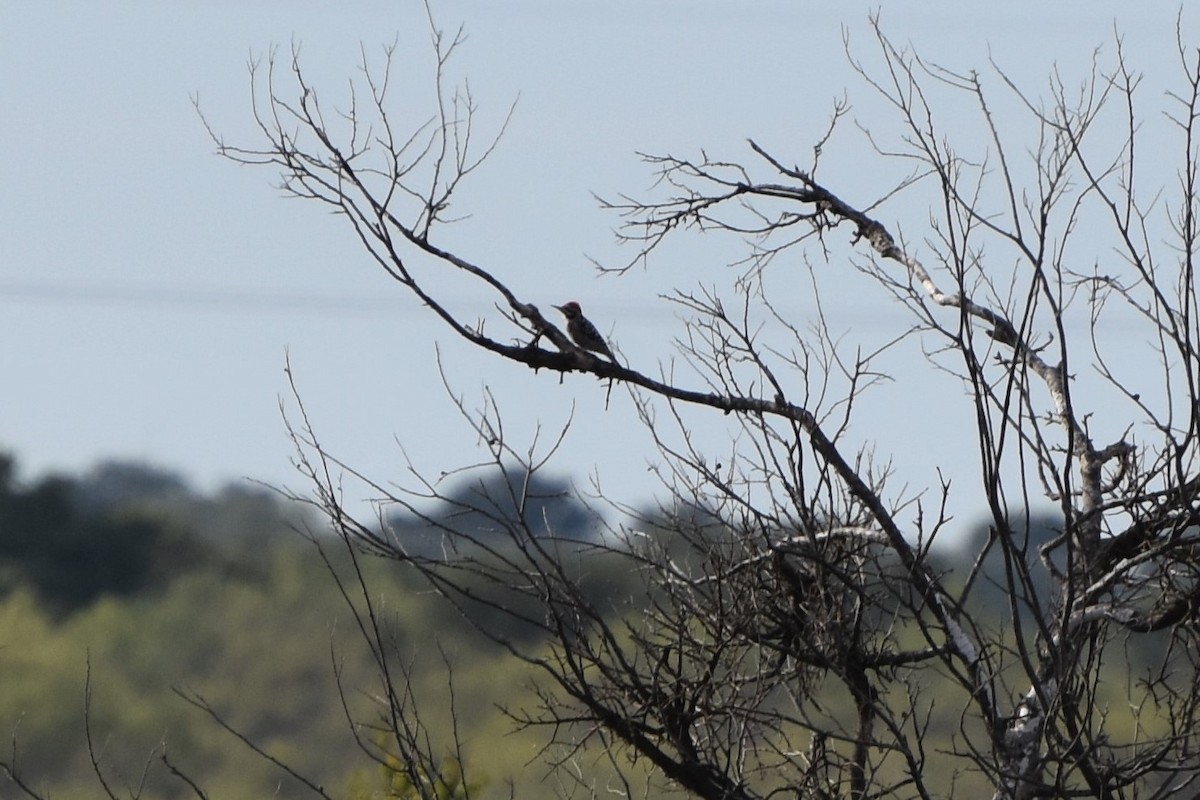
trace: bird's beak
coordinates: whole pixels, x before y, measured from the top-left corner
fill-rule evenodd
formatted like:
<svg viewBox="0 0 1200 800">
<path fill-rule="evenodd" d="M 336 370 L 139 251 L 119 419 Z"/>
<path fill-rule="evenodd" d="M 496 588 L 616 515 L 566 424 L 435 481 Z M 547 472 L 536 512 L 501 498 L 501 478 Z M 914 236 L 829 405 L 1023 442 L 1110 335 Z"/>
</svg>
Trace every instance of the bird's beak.
<svg viewBox="0 0 1200 800">
<path fill-rule="evenodd" d="M 565 312 L 565 310 L 563 306 L 555 305 L 553 305 L 553 307 L 561 312 Z"/>
</svg>

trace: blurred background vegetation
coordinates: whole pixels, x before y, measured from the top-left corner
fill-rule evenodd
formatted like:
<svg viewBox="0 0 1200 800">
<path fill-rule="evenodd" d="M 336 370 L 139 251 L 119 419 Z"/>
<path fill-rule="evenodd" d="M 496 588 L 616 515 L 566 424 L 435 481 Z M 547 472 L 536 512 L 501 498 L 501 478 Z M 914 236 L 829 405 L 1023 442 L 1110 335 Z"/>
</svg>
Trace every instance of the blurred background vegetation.
<svg viewBox="0 0 1200 800">
<path fill-rule="evenodd" d="M 85 706 L 100 767 L 118 794 L 144 785 L 144 799 L 196 796 L 161 765 L 162 752 L 215 798 L 307 797 L 301 784 L 237 739 L 184 697 L 200 698 L 226 722 L 336 798 L 405 797 L 404 781 L 367 757 L 355 740 L 369 741 L 380 686 L 377 666 L 357 629 L 355 617 L 335 578 L 351 566 L 340 541 L 322 534 L 322 524 L 301 505 L 248 482 L 202 496 L 176 474 L 139 464 L 105 463 L 78 477 L 53 476 L 22 484 L 14 460 L 0 457 L 0 731 L 11 745 L 0 753 L 35 790 L 55 798 L 100 796 L 85 737 Z M 546 731 L 518 729 L 502 709 L 532 704 L 532 674 L 395 562 L 369 558 L 360 564 L 395 649 L 394 662 L 410 672 L 413 693 L 436 740 L 443 737 L 447 756 L 439 780 L 447 798 L 461 796 L 464 770 L 476 797 L 508 797 L 511 780 L 519 797 L 554 794 L 542 781 L 557 780 L 543 762 Z M 586 539 L 595 516 L 570 497 L 569 482 L 549 480 L 538 486 L 525 512 L 533 528 Z M 439 547 L 432 521 L 445 518 L 480 530 L 490 521 L 461 515 L 451 493 L 441 507 L 389 519 L 390 527 L 415 550 Z M 580 575 L 595 592 L 618 598 L 644 594 L 630 570 L 602 559 L 590 561 Z M 948 571 L 962 552 L 979 552 L 989 532 L 980 527 L 941 554 Z M 505 486 L 464 482 L 459 497 L 479 505 L 480 496 L 503 497 Z M 449 665 L 453 665 L 453 697 L 465 765 L 453 751 Z M 599 757 L 579 769 L 603 785 L 606 766 Z M 1028 536 L 1047 537 L 1050 520 L 1031 520 Z M 956 708 L 947 705 L 946 738 L 957 723 Z M 998 561 L 984 573 L 999 576 L 1005 566 Z M 498 517 L 516 511 L 497 506 Z M 89 671 L 91 698 L 84 703 Z M 9 793 L 0 777 L 0 797 Z"/>
<path fill-rule="evenodd" d="M 12 458 L 0 457 L 0 718 L 6 758 L 30 786 L 51 797 L 99 797 L 85 739 L 85 682 L 91 669 L 90 725 L 95 749 L 111 786 L 120 794 L 145 782 L 144 798 L 195 796 L 160 765 L 160 748 L 214 798 L 300 797 L 301 785 L 264 760 L 179 695 L 199 696 L 235 728 L 335 796 L 386 797 L 390 778 L 357 747 L 335 676 L 339 673 L 349 709 L 360 724 L 371 722 L 379 676 L 330 570 L 348 566 L 337 540 L 324 540 L 323 554 L 310 539 L 321 527 L 301 506 L 253 485 L 233 485 L 209 497 L 196 494 L 178 475 L 142 465 L 107 463 L 80 477 L 53 476 L 23 486 Z M 362 563 L 397 643 L 397 657 L 411 667 L 415 692 L 434 726 L 450 731 L 446 657 L 453 661 L 458 714 L 473 741 L 487 744 L 472 780 L 503 782 L 538 751 L 537 736 L 506 736 L 513 727 L 495 703 L 518 702 L 528 682 L 524 667 L 507 663 L 450 608 L 390 562 L 369 559 Z M 0 796 L 9 797 L 13 787 L 0 777 Z M 427 536 L 414 522 L 414 536 Z"/>
</svg>

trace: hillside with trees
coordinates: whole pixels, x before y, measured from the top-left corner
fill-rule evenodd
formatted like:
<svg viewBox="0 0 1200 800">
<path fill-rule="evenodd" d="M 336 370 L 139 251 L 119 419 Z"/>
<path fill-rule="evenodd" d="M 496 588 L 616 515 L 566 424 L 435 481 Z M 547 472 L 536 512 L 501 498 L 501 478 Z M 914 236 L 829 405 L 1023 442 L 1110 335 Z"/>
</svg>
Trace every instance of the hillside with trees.
<svg viewBox="0 0 1200 800">
<path fill-rule="evenodd" d="M 510 736 L 514 723 L 495 705 L 506 698 L 516 705 L 526 693 L 527 670 L 511 664 L 459 614 L 432 596 L 423 583 L 378 560 L 355 564 L 308 509 L 260 487 L 235 483 L 210 496 L 197 493 L 177 474 L 139 464 L 107 462 L 80 476 L 55 475 L 24 484 L 12 459 L 6 457 L 0 513 L 0 569 L 5 577 L 0 605 L 1 728 L 12 736 L 13 750 L 2 760 L 11 777 L 41 796 L 95 796 L 98 771 L 120 796 L 127 790 L 146 799 L 194 796 L 172 770 L 194 777 L 211 797 L 297 796 L 310 780 L 339 796 L 371 798 L 391 781 L 391 772 L 367 758 L 356 735 L 370 746 L 377 706 L 372 696 L 379 666 L 363 647 L 352 605 L 334 578 L 364 580 L 383 598 L 394 668 L 408 674 L 415 701 L 449 729 L 448 659 L 454 662 L 457 724 L 493 744 L 467 755 L 478 788 L 501 789 L 513 774 L 512 765 L 529 760 L 540 746 L 537 735 Z M 462 504 L 454 500 L 388 523 L 397 540 L 432 547 L 429 525 L 421 519 L 449 519 Z M 539 489 L 543 511 L 559 530 L 582 534 L 580 513 L 562 500 L 564 482 L 550 481 Z M 245 745 L 240 735 L 304 776 L 302 781 Z M 597 580 L 605 591 L 620 591 L 621 574 Z M 460 500 L 478 489 L 465 481 L 454 492 Z M 497 680 L 509 685 L 502 698 L 494 691 Z"/>
<path fill-rule="evenodd" d="M 393 661 L 439 748 L 438 773 L 447 792 L 461 779 L 475 798 L 546 792 L 544 771 L 526 768 L 546 745 L 542 727 L 525 725 L 519 709 L 536 701 L 533 670 L 509 658 L 497 639 L 536 651 L 552 643 L 534 620 L 539 607 L 514 586 L 499 591 L 479 575 L 475 591 L 488 602 L 454 607 L 432 593 L 427 582 L 383 559 L 354 560 L 307 507 L 258 487 L 234 484 L 206 497 L 176 474 L 139 464 L 105 463 L 78 477 L 58 475 L 23 484 L 8 457 L 4 494 L 5 532 L 38 546 L 7 550 L 0 561 L 7 579 L 0 603 L 0 661 L 7 679 L 0 700 L 0 723 L 13 734 L 13 752 L 2 760 L 12 776 L 39 796 L 93 796 L 99 772 L 113 789 L 148 799 L 195 796 L 176 769 L 212 797 L 300 796 L 318 784 L 335 797 L 414 796 L 396 760 L 372 761 L 381 734 L 378 663 L 356 628 L 362 606 L 342 592 L 367 586 L 378 597 Z M 597 519 L 569 500 L 567 480 L 538 480 L 523 489 L 537 499 L 535 513 L 520 517 L 502 498 L 520 494 L 506 478 L 455 482 L 444 501 L 417 506 L 388 520 L 389 537 L 420 554 L 444 553 L 450 542 L 437 543 L 439 527 L 452 523 L 480 540 L 447 561 L 472 568 L 517 557 L 505 526 L 531 524 L 540 537 L 564 533 L 575 565 L 572 580 L 592 605 L 608 607 L 607 625 L 625 624 L 629 599 L 646 589 L 624 562 L 595 539 Z M 997 548 L 975 576 L 978 624 L 1003 627 L 1008 567 Z M 964 578 L 959 552 L 982 552 L 993 531 L 982 522 L 961 543 L 930 553 L 935 570 Z M 85 531 L 98 563 L 128 570 L 86 570 L 85 587 L 57 595 L 77 561 L 56 556 L 75 547 Z M 647 533 L 683 563 L 697 555 L 687 537 L 647 510 Z M 1030 521 L 1030 547 L 1045 544 L 1059 523 L 1049 518 Z M 930 719 L 930 742 L 952 741 L 953 719 Z M 129 555 L 128 520 L 137 520 L 146 552 Z M 692 522 L 716 537 L 717 516 L 697 510 Z M 829 713 L 853 714 L 851 698 L 826 697 Z M 1164 639 L 1137 658 L 1148 669 L 1170 643 Z M 58 582 L 44 581 L 45 569 L 62 569 Z M 1050 591 L 1048 575 L 1041 576 L 1038 593 Z"/>
</svg>

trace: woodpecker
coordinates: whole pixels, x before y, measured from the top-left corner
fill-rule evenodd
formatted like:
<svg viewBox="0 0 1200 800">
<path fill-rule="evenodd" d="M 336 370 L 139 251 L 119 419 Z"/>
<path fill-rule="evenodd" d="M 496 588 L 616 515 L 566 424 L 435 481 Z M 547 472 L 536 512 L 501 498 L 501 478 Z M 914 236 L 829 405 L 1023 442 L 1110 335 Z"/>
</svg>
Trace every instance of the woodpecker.
<svg viewBox="0 0 1200 800">
<path fill-rule="evenodd" d="M 567 318 L 567 331 L 573 341 L 581 348 L 605 355 L 611 360 L 616 361 L 610 348 L 593 323 L 588 320 L 583 314 L 579 302 L 571 301 L 561 306 L 554 306 Z"/>
</svg>

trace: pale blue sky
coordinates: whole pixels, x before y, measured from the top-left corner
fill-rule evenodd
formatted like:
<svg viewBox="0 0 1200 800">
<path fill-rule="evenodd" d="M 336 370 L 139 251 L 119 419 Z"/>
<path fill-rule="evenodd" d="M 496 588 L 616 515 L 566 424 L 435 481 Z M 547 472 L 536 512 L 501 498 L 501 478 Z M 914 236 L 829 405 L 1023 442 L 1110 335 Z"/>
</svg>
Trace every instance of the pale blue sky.
<svg viewBox="0 0 1200 800">
<path fill-rule="evenodd" d="M 101 458 L 142 459 L 180 471 L 206 489 L 243 475 L 298 487 L 278 410 L 286 351 L 327 447 L 377 479 L 403 478 L 398 439 L 422 468 L 435 473 L 477 459 L 473 438 L 445 408 L 435 368 L 435 342 L 456 390 L 476 407 L 486 384 L 511 408 L 512 435 L 527 439 L 536 424 L 560 426 L 575 403 L 576 425 L 559 466 L 579 478 L 594 468 L 622 500 L 645 496 L 648 441 L 622 396 L 605 412 L 602 388 L 588 377 L 536 375 L 472 351 L 433 324 L 428 314 L 386 279 L 356 244 L 349 228 L 322 208 L 280 198 L 269 171 L 237 168 L 215 157 L 190 100 L 196 94 L 213 125 L 234 141 L 252 142 L 246 61 L 273 46 L 299 42 L 311 81 L 332 94 L 342 91 L 364 45 L 369 53 L 399 37 L 399 73 L 418 103 L 430 88 L 428 34 L 419 3 L 34 3 L 0 0 L 0 446 L 14 451 L 29 477 L 50 470 L 79 470 Z M 455 208 L 474 215 L 439 239 L 506 277 L 518 294 L 543 306 L 577 298 L 616 340 L 631 363 L 653 373 L 680 329 L 658 292 L 728 280 L 729 245 L 695 240 L 666 251 L 650 272 L 619 280 L 596 278 L 585 256 L 617 260 L 609 229 L 616 221 L 598 210 L 591 193 L 641 192 L 652 181 L 636 150 L 748 160 L 744 139 L 753 137 L 789 160 L 805 163 L 833 99 L 845 93 L 868 125 L 881 112 L 841 52 L 843 32 L 870 55 L 869 3 L 579 2 L 434 2 L 442 27 L 464 23 L 469 36 L 456 68 L 470 79 L 485 124 L 498 122 L 512 99 L 520 97 L 508 134 L 490 163 L 464 188 Z M 1161 4 L 895 3 L 882 11 L 889 35 L 948 67 L 986 69 L 987 53 L 1035 90 L 1054 63 L 1074 82 L 1097 46 L 1111 47 L 1114 25 L 1125 37 L 1132 61 L 1154 81 L 1170 74 L 1176 9 Z M 940 387 L 950 402 L 934 397 L 915 357 L 892 395 L 861 420 L 855 434 L 895 457 L 900 476 L 914 487 L 931 483 L 938 463 L 975 478 L 963 444 L 968 410 L 955 386 Z M 874 198 L 880 182 L 865 141 L 849 126 L 824 178 L 852 202 Z M 905 321 L 899 309 L 879 296 L 842 298 L 837 321 L 868 343 L 889 338 Z M 919 223 L 923 214 L 893 205 L 879 216 Z M 792 286 L 796 314 L 810 310 L 801 280 Z M 490 309 L 487 295 L 466 293 L 453 302 Z M 898 417 L 906 403 L 932 414 Z"/>
</svg>

